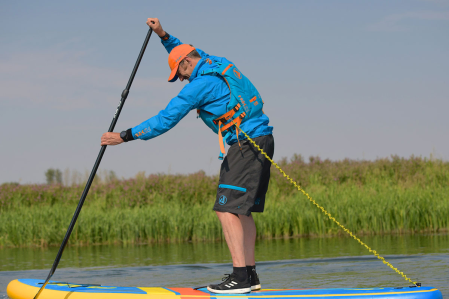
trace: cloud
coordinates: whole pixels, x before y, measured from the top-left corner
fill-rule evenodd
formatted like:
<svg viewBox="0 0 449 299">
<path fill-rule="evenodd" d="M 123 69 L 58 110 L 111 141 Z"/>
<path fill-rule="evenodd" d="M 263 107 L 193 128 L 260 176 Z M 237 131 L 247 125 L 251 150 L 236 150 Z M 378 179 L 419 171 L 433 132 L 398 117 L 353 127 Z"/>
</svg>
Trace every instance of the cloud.
<svg viewBox="0 0 449 299">
<path fill-rule="evenodd" d="M 27 107 L 45 106 L 63 110 L 87 108 L 100 103 L 104 104 L 105 100 L 118 103 L 122 89 L 126 86 L 130 75 L 129 68 L 125 71 L 90 65 L 82 60 L 86 53 L 82 51 L 66 51 L 53 49 L 37 52 L 16 53 L 8 55 L 3 55 L 0 59 L 0 87 L 1 92 L 0 99 L 2 105 Z M 165 93 L 169 87 L 165 78 L 139 78 L 135 77 L 133 84 L 133 89 L 139 88 L 139 92 L 133 93 L 133 105 L 146 105 L 145 93 L 158 94 Z"/>
<path fill-rule="evenodd" d="M 421 11 L 419 12 L 408 12 L 406 13 L 389 15 L 378 22 L 369 26 L 369 30 L 374 31 L 405 31 L 406 27 L 400 24 L 407 20 L 421 20 L 440 21 L 444 21 L 449 20 L 449 11 Z"/>
</svg>

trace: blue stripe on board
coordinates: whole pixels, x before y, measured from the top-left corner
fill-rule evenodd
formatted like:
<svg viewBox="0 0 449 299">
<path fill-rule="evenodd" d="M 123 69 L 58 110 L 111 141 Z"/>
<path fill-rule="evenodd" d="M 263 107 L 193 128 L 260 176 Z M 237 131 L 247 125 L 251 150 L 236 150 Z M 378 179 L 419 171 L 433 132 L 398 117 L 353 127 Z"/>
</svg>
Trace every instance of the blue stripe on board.
<svg viewBox="0 0 449 299">
<path fill-rule="evenodd" d="M 45 289 L 57 291 L 75 292 L 80 293 L 114 293 L 137 294 L 141 294 L 145 295 L 147 293 L 142 290 L 136 287 L 125 287 L 103 286 L 82 286 L 81 284 L 71 283 L 69 288 L 67 284 L 60 283 L 60 285 L 52 284 L 53 283 L 58 283 L 55 281 L 50 281 L 45 288 Z M 24 284 L 29 285 L 40 288 L 42 285 L 43 280 L 31 279 L 18 279 L 18 281 Z"/>
</svg>

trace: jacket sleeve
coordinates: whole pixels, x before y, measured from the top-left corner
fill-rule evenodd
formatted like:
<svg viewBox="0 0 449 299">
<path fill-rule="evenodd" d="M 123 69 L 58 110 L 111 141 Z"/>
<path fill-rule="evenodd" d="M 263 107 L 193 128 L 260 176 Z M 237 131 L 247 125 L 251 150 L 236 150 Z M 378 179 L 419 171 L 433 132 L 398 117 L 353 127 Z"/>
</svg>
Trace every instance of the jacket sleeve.
<svg viewBox="0 0 449 299">
<path fill-rule="evenodd" d="M 204 84 L 198 81 L 199 84 L 190 83 L 185 86 L 178 95 L 171 100 L 165 109 L 160 111 L 157 115 L 132 128 L 132 134 L 134 139 L 148 140 L 158 136 L 166 132 L 172 128 L 193 109 L 197 108 L 201 106 L 205 98 L 210 91 L 207 84 Z"/>
<path fill-rule="evenodd" d="M 166 41 L 165 39 L 165 41 L 161 39 L 161 42 L 163 46 L 164 46 L 168 53 L 169 53 L 173 50 L 172 49 L 179 45 L 183 44 L 179 39 L 171 35 L 170 36 Z"/>
<path fill-rule="evenodd" d="M 179 39 L 171 35 L 170 35 L 169 39 L 168 39 L 165 41 L 161 39 L 161 42 L 164 46 L 168 53 L 169 53 L 173 50 L 172 49 L 179 45 L 183 44 Z M 206 53 L 200 49 L 196 48 L 196 49 L 202 58 L 208 58 L 209 56 L 210 55 Z"/>
</svg>

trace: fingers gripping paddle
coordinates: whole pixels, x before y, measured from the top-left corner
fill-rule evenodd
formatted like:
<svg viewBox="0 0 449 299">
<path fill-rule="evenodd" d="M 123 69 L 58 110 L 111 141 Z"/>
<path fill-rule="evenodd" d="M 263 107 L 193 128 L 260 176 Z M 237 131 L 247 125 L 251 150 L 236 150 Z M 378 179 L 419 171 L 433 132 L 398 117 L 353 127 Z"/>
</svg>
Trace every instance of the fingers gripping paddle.
<svg viewBox="0 0 449 299">
<path fill-rule="evenodd" d="M 33 299 L 37 299 L 40 294 L 44 289 L 53 275 L 58 265 L 65 247 L 71 234 L 81 210 L 82 207 L 102 158 L 107 146 L 102 146 L 94 166 L 89 177 L 79 202 L 70 224 L 52 267 L 48 276 L 46 280 Z M 151 27 L 148 32 L 131 75 L 129 79 L 128 83 L 126 87 L 122 92 L 121 99 L 114 115 L 114 117 L 110 126 L 108 132 L 112 132 L 114 128 L 128 94 L 136 73 L 139 66 L 147 45 L 152 33 Z"/>
</svg>

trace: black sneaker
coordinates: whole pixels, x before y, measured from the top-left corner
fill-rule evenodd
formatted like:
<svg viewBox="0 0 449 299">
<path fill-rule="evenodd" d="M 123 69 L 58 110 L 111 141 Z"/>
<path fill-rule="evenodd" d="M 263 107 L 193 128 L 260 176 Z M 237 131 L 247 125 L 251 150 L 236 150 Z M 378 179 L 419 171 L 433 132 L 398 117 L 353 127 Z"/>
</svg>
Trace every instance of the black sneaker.
<svg viewBox="0 0 449 299">
<path fill-rule="evenodd" d="M 251 290 L 254 291 L 256 291 L 261 290 L 261 286 L 260 281 L 258 275 L 255 270 L 256 269 L 253 269 L 251 274 L 250 277 Z"/>
<path fill-rule="evenodd" d="M 251 285 L 249 279 L 247 279 L 243 282 L 239 282 L 235 277 L 234 273 L 232 274 L 224 274 L 228 276 L 226 276 L 222 279 L 223 281 L 222 283 L 218 284 L 209 285 L 207 288 L 209 292 L 215 293 L 238 294 L 247 293 L 251 292 Z"/>
</svg>

